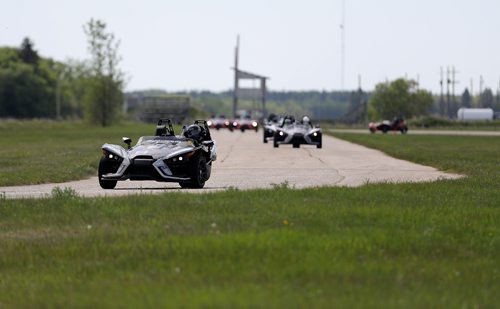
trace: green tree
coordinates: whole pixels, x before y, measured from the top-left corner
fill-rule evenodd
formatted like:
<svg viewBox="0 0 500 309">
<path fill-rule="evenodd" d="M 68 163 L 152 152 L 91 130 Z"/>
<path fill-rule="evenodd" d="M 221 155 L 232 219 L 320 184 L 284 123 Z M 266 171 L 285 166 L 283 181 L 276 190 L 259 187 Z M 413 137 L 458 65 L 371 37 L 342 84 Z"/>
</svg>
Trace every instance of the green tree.
<svg viewBox="0 0 500 309">
<path fill-rule="evenodd" d="M 433 102 L 432 94 L 428 91 L 418 88 L 418 84 L 414 81 L 400 78 L 390 83 L 381 83 L 377 84 L 375 90 L 370 99 L 369 103 L 376 116 L 386 119 L 390 119 L 396 116 L 401 116 L 409 118 L 428 114 Z"/>
<path fill-rule="evenodd" d="M 54 115 L 54 87 L 55 83 L 53 71 L 53 61 L 49 59 L 43 59 L 39 57 L 33 46 L 34 44 L 28 38 L 24 38 L 21 48 L 0 48 L 0 117 L 28 118 L 43 117 L 50 117 Z"/>
<path fill-rule="evenodd" d="M 121 59 L 118 54 L 119 41 L 116 40 L 114 34 L 107 32 L 105 23 L 99 20 L 92 19 L 83 27 L 88 41 L 88 48 L 91 55 L 90 64 L 90 75 L 87 80 L 86 105 L 86 111 L 85 116 L 90 122 L 99 124 L 102 126 L 107 126 L 117 119 L 123 102 L 123 95 L 124 77 L 123 73 L 119 70 L 118 65 Z"/>
<path fill-rule="evenodd" d="M 21 49 L 19 51 L 19 56 L 22 61 L 28 64 L 32 65 L 36 67 L 38 64 L 39 57 L 38 53 L 34 48 L 34 43 L 27 37 L 25 38 L 24 38 L 21 45 Z"/>
<path fill-rule="evenodd" d="M 490 88 L 486 88 L 480 95 L 480 107 L 485 108 L 492 108 L 494 105 L 494 99 L 492 90 Z"/>
<path fill-rule="evenodd" d="M 466 88 L 463 93 L 461 97 L 461 106 L 467 108 L 473 107 L 472 106 L 472 98 L 470 94 L 468 89 Z"/>
</svg>

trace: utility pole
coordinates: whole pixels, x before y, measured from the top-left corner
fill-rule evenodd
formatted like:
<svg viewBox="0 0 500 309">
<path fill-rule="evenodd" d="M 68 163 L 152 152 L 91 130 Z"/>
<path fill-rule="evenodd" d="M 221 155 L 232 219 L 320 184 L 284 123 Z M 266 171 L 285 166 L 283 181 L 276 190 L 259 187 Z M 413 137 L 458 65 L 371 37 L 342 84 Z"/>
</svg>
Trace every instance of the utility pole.
<svg viewBox="0 0 500 309">
<path fill-rule="evenodd" d="M 479 86 L 478 107 L 482 107 L 482 102 L 481 98 L 483 90 L 483 84 L 484 82 L 483 77 L 484 76 L 480 75 L 479 84 Z"/>
<path fill-rule="evenodd" d="M 449 117 L 450 103 L 450 82 L 451 84 L 450 75 L 450 70 L 449 66 L 447 66 L 446 79 L 446 96 L 447 96 L 445 112 L 446 116 Z"/>
<path fill-rule="evenodd" d="M 455 79 L 456 73 L 455 68 L 453 65 L 452 70 L 452 99 L 454 103 L 455 99 L 455 85 L 456 81 Z"/>
<path fill-rule="evenodd" d="M 233 102 L 233 118 L 236 118 L 237 107 L 238 103 L 238 96 L 237 92 L 239 87 L 238 80 L 239 80 L 238 75 L 239 74 L 238 67 L 239 47 L 239 43 L 240 39 L 238 33 L 237 37 L 237 41 L 235 49 L 235 54 L 234 75 L 234 81 Z"/>
<path fill-rule="evenodd" d="M 456 80 L 456 73 L 459 73 L 455 70 L 455 66 L 453 66 L 452 69 L 452 105 L 453 109 L 456 109 L 457 105 L 456 103 L 455 88 L 455 84 L 457 84 L 460 82 Z M 456 113 L 457 112 L 453 113 L 456 114 Z"/>
<path fill-rule="evenodd" d="M 439 109 L 440 115 L 443 116 L 444 114 L 444 103 L 443 86 L 443 81 L 444 83 L 443 76 L 443 67 L 440 67 L 440 94 Z"/>
</svg>

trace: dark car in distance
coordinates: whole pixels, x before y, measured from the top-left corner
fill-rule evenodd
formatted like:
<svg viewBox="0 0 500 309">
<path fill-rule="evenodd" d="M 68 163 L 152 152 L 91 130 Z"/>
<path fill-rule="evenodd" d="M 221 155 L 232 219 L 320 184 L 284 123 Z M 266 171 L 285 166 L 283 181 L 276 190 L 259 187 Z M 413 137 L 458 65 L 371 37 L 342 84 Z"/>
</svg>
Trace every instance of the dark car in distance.
<svg viewBox="0 0 500 309">
<path fill-rule="evenodd" d="M 402 117 L 395 117 L 392 121 L 386 120 L 385 120 L 381 122 L 370 122 L 369 125 L 369 130 L 371 133 L 375 133 L 376 131 L 380 131 L 384 133 L 384 134 L 390 131 L 396 132 L 399 131 L 403 134 L 407 134 L 408 128 L 405 121 Z"/>
</svg>

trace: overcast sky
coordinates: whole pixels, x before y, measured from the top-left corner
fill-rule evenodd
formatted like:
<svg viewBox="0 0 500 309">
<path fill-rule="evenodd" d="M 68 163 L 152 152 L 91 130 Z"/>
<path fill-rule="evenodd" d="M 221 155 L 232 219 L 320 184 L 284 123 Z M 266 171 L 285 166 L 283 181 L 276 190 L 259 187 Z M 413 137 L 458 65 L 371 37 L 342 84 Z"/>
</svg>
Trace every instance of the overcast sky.
<svg viewBox="0 0 500 309">
<path fill-rule="evenodd" d="M 270 77 L 268 88 L 275 90 L 337 90 L 341 88 L 341 32 L 342 0 L 149 0 L 0 0 L 0 46 L 19 46 L 24 37 L 31 37 L 39 54 L 59 60 L 89 58 L 83 27 L 91 18 L 102 19 L 121 42 L 119 52 L 123 59 L 121 67 L 128 75 L 127 90 L 158 88 L 169 90 L 205 89 L 210 90 L 226 90 L 232 88 L 232 66 L 237 33 L 241 38 L 239 68 Z M 405 76 L 419 80 L 422 87 L 439 93 L 440 67 L 456 66 L 457 94 L 470 85 L 473 78 L 474 92 L 478 92 L 480 74 L 484 79 L 484 86 L 497 91 L 500 79 L 500 0 L 346 0 L 345 45 L 345 89 L 357 88 L 359 74 L 364 89 L 373 89 L 376 83 Z"/>
</svg>

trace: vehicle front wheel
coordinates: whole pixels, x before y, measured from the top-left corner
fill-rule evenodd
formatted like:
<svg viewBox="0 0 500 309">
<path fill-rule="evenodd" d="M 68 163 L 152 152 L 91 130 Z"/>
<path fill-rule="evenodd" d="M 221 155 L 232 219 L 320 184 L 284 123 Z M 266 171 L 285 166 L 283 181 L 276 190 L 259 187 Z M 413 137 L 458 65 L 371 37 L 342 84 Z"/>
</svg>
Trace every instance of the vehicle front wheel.
<svg viewBox="0 0 500 309">
<path fill-rule="evenodd" d="M 181 182 L 178 184 L 182 187 L 180 188 L 192 188 L 192 186 L 190 182 Z"/>
<path fill-rule="evenodd" d="M 204 187 L 205 183 L 208 178 L 208 173 L 206 163 L 206 159 L 200 154 L 197 159 L 193 160 L 193 164 L 190 167 L 189 175 L 190 175 L 190 182 L 183 182 L 179 183 L 182 188 L 195 188 L 200 189 Z"/>
<path fill-rule="evenodd" d="M 273 141 L 273 146 L 274 148 L 278 148 L 279 146 L 279 144 L 277 142 L 275 138 Z"/>
<path fill-rule="evenodd" d="M 113 171 L 109 162 L 103 157 L 100 161 L 98 169 L 98 175 L 99 185 L 104 189 L 113 189 L 116 187 L 117 181 L 115 180 L 102 180 L 102 175 L 109 173 L 112 173 Z"/>
<path fill-rule="evenodd" d="M 293 148 L 300 148 L 300 144 L 293 144 Z"/>
</svg>

